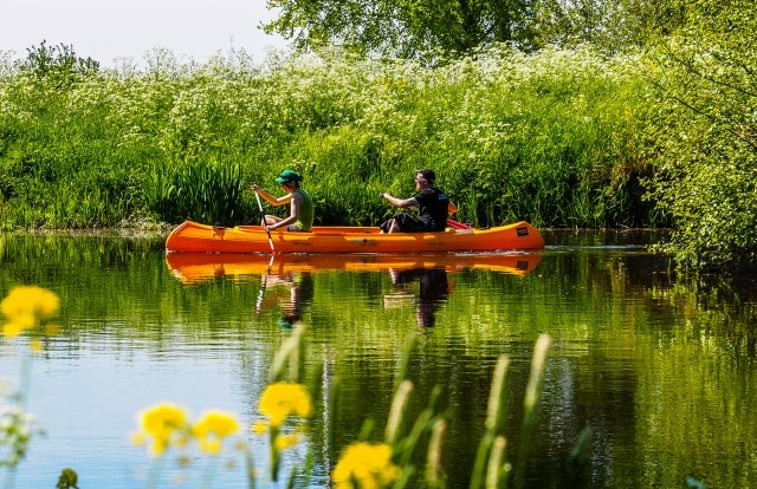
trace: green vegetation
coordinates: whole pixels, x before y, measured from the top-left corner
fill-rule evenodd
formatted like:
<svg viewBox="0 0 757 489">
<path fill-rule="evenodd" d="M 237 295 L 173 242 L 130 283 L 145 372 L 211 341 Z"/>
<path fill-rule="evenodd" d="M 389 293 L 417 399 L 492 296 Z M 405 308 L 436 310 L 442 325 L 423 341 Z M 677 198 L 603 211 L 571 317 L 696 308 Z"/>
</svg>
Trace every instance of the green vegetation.
<svg viewBox="0 0 757 489">
<path fill-rule="evenodd" d="M 475 34 L 489 18 L 483 9 L 465 25 L 472 39 L 445 43 L 428 33 L 468 17 L 456 14 L 448 19 L 421 18 L 428 9 L 396 10 L 388 0 L 380 3 L 391 13 L 412 15 L 393 52 L 414 57 L 376 59 L 360 53 L 392 51 L 348 36 L 332 25 L 314 26 L 290 5 L 268 29 L 308 29 L 303 49 L 339 39 L 360 49 L 324 49 L 287 58 L 272 57 L 259 66 L 238 51 L 202 64 L 179 64 L 170 52 L 156 50 L 146 60 L 147 68 L 102 69 L 65 46 L 31 48 L 24 61 L 0 56 L 0 230 L 24 227 L 98 227 L 150 222 L 176 223 L 186 218 L 221 224 L 257 222 L 257 211 L 247 185 L 253 181 L 273 189 L 272 177 L 287 166 L 299 170 L 317 203 L 317 224 L 376 224 L 393 211 L 373 197 L 380 191 L 411 193 L 413 169 L 431 166 L 460 208 L 459 219 L 484 227 L 524 219 L 543 227 L 675 227 L 669 248 L 680 264 L 697 269 L 757 261 L 757 144 L 755 128 L 757 60 L 748 37 L 757 27 L 749 2 L 670 1 L 651 12 L 632 2 L 614 2 L 608 16 L 595 15 L 599 6 L 587 1 L 584 10 L 531 18 L 552 18 L 540 28 L 517 42 L 515 34 L 488 37 Z M 363 4 L 356 1 L 350 28 L 368 35 Z M 433 43 L 449 54 L 422 55 L 422 48 Z"/>
<path fill-rule="evenodd" d="M 748 38 L 757 28 L 757 19 L 751 12 L 753 6 L 747 2 L 737 1 L 724 4 L 709 0 L 689 4 L 686 28 L 662 41 L 648 60 L 650 81 L 655 88 L 657 102 L 649 107 L 649 149 L 655 153 L 656 174 L 650 185 L 659 208 L 675 217 L 676 231 L 674 238 L 675 251 L 679 261 L 695 268 L 704 268 L 726 263 L 757 261 L 757 118 L 757 54 Z"/>
<path fill-rule="evenodd" d="M 555 45 L 570 47 L 587 41 L 613 50 L 636 45 L 645 45 L 651 35 L 670 32 L 685 23 L 685 1 L 672 0 L 652 3 L 635 0 L 582 0 L 571 2 L 546 0 L 351 0 L 348 6 L 341 0 L 267 0 L 268 7 L 279 10 L 279 16 L 264 26 L 267 32 L 276 33 L 292 40 L 295 47 L 305 49 L 328 45 L 341 45 L 357 51 L 404 57 L 426 57 L 430 51 L 458 55 L 466 55 L 495 43 L 510 43 L 525 51 L 532 51 Z"/>
<path fill-rule="evenodd" d="M 461 208 L 460 218 L 484 226 L 525 218 L 547 226 L 636 226 L 662 223 L 641 202 L 640 188 L 628 185 L 649 169 L 638 166 L 631 143 L 636 117 L 627 107 L 638 102 L 639 79 L 628 62 L 606 61 L 588 49 L 573 51 L 544 50 L 532 56 L 501 47 L 430 69 L 412 61 L 367 61 L 342 53 L 283 61 L 274 67 L 262 68 L 224 58 L 199 67 L 175 66 L 161 58 L 143 73 L 104 71 L 86 74 L 66 89 L 25 69 L 15 69 L 3 78 L 0 166 L 2 176 L 3 227 L 74 227 L 107 226 L 150 218 L 175 224 L 186 217 L 222 224 L 254 221 L 257 213 L 245 184 L 254 180 L 270 187 L 280 168 L 291 166 L 301 171 L 318 204 L 318 223 L 375 224 L 391 211 L 372 196 L 387 188 L 400 194 L 411 192 L 414 168 L 438 168 L 442 183 Z"/>
</svg>

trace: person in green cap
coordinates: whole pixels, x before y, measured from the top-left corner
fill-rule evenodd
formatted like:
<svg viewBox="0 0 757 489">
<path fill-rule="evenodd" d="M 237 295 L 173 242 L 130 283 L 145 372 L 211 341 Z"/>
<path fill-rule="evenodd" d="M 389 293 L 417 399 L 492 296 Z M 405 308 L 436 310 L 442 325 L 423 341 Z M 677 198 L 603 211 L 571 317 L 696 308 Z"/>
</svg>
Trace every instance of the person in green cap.
<svg viewBox="0 0 757 489">
<path fill-rule="evenodd" d="M 313 200 L 307 192 L 300 187 L 301 176 L 295 170 L 284 170 L 275 180 L 287 194 L 276 198 L 255 184 L 251 184 L 251 189 L 256 192 L 268 202 L 276 207 L 290 202 L 290 215 L 286 218 L 281 218 L 276 216 L 266 215 L 265 231 L 271 231 L 280 228 L 284 228 L 289 231 L 302 232 L 311 232 L 314 216 L 314 207 Z"/>
</svg>

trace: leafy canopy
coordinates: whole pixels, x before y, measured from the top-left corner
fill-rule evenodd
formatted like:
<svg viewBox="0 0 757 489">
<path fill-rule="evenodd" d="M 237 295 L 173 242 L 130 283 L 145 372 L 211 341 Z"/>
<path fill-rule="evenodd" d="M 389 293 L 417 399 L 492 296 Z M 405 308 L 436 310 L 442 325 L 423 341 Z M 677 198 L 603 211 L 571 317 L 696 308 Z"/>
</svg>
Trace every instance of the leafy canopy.
<svg viewBox="0 0 757 489">
<path fill-rule="evenodd" d="M 676 225 L 673 248 L 680 263 L 698 269 L 745 261 L 757 262 L 757 125 L 754 118 L 757 113 L 757 52 L 754 48 L 754 33 L 757 29 L 752 2 L 745 0 L 735 0 L 725 3 L 715 0 L 685 0 L 680 3 L 687 17 L 684 27 L 659 43 L 650 53 L 650 73 L 659 97 L 650 108 L 656 133 L 651 136 L 658 146 L 656 161 L 657 172 L 651 187 L 658 206 L 672 215 Z"/>
<path fill-rule="evenodd" d="M 267 4 L 270 9 L 280 9 L 280 16 L 264 26 L 266 32 L 280 34 L 292 40 L 297 48 L 314 48 L 334 43 L 364 51 L 408 57 L 439 48 L 451 52 L 466 52 L 476 47 L 493 43 L 511 41 L 525 48 L 530 48 L 534 38 L 532 17 L 543 2 L 530 0 L 276 0 L 268 0 Z"/>
<path fill-rule="evenodd" d="M 336 44 L 363 52 L 402 57 L 418 57 L 430 52 L 440 51 L 446 54 L 464 54 L 502 42 L 509 43 L 521 50 L 532 51 L 548 46 L 570 47 L 583 42 L 590 42 L 609 51 L 617 51 L 629 46 L 643 45 L 653 35 L 670 33 L 682 24 L 684 10 L 676 1 L 650 2 L 639 0 L 574 0 L 567 2 L 559 0 L 267 0 L 267 7 L 279 10 L 279 17 L 263 26 L 267 33 L 277 33 L 292 41 L 297 49 L 316 49 L 325 45 Z"/>
</svg>

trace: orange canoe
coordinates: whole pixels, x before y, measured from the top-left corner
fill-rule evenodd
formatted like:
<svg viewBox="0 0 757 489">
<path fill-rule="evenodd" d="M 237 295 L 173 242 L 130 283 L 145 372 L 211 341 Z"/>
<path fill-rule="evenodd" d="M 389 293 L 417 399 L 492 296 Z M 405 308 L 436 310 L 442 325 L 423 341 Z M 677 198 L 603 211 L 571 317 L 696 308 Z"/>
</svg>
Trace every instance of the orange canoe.
<svg viewBox="0 0 757 489">
<path fill-rule="evenodd" d="M 444 232 L 428 233 L 404 233 L 380 234 L 378 227 L 314 227 L 312 232 L 290 232 L 277 230 L 271 233 L 275 253 L 417 253 L 461 251 L 534 250 L 544 248 L 544 242 L 541 233 L 527 222 L 522 221 L 511 225 L 486 229 L 448 229 Z M 215 227 L 186 220 L 171 232 L 166 241 L 166 252 L 262 253 L 272 252 L 267 233 L 259 226 Z"/>
<path fill-rule="evenodd" d="M 289 254 L 275 255 L 226 253 L 222 254 L 194 253 L 171 253 L 166 255 L 166 261 L 169 268 L 178 279 L 185 283 L 194 283 L 222 276 L 241 278 L 253 275 L 282 275 L 298 272 L 313 273 L 325 271 L 345 271 L 358 272 L 441 268 L 450 273 L 458 272 L 469 269 L 481 269 L 503 273 L 524 276 L 534 270 L 541 259 L 540 255 L 519 253 L 515 254 L 464 254 L 448 253 L 426 254 Z"/>
</svg>

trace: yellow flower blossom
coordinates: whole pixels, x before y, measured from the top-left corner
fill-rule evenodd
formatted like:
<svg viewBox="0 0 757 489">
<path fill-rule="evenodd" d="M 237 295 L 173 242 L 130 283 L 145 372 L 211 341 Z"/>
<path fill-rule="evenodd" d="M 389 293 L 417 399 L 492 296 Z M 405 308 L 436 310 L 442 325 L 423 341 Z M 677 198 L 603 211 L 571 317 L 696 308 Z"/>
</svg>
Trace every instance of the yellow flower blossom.
<svg viewBox="0 0 757 489">
<path fill-rule="evenodd" d="M 137 445 L 142 445 L 146 443 L 146 436 L 144 432 L 139 431 L 134 433 L 131 435 L 132 444 Z"/>
<path fill-rule="evenodd" d="M 221 452 L 222 444 L 221 439 L 211 438 L 200 438 L 199 441 L 201 451 L 207 454 L 211 455 L 215 455 Z"/>
<path fill-rule="evenodd" d="M 310 396 L 304 385 L 279 382 L 268 385 L 263 394 L 259 403 L 259 408 L 260 412 L 269 417 L 270 423 L 273 428 L 279 427 L 285 420 L 288 416 L 293 415 L 304 417 L 310 417 L 312 414 L 312 405 Z"/>
<path fill-rule="evenodd" d="M 143 411 L 140 415 L 140 430 L 134 435 L 133 440 L 143 443 L 149 438 L 153 438 L 150 450 L 153 456 L 161 456 L 167 447 L 172 446 L 182 446 L 186 441 L 187 415 L 184 409 L 170 403 L 163 403 Z"/>
<path fill-rule="evenodd" d="M 298 435 L 294 434 L 289 435 L 281 435 L 277 436 L 274 442 L 276 450 L 281 451 L 286 449 L 298 443 L 300 439 Z"/>
<path fill-rule="evenodd" d="M 7 316 L 8 322 L 14 324 L 21 330 L 33 328 L 36 324 L 37 317 L 30 311 L 21 311 L 23 312 L 18 312 L 12 315 Z"/>
<path fill-rule="evenodd" d="M 48 290 L 35 286 L 18 286 L 13 288 L 5 299 L 0 303 L 0 311 L 4 315 L 12 322 L 16 322 L 29 321 L 29 318 L 47 318 L 53 316 L 58 313 L 60 306 L 60 300 L 56 294 Z"/>
<path fill-rule="evenodd" d="M 261 435 L 267 432 L 268 426 L 265 422 L 261 421 L 256 421 L 252 426 L 252 432 L 257 435 Z"/>
<path fill-rule="evenodd" d="M 14 338 L 20 335 L 27 328 L 20 324 L 15 322 L 11 322 L 3 325 L 2 331 L 4 336 L 8 338 Z"/>
<path fill-rule="evenodd" d="M 203 452 L 210 454 L 216 454 L 220 452 L 223 439 L 236 433 L 239 429 L 239 422 L 231 415 L 217 411 L 209 411 L 196 423 L 192 426 L 192 432 L 200 443 L 200 447 Z"/>
<path fill-rule="evenodd" d="M 346 448 L 332 473 L 332 479 L 335 485 L 335 489 L 379 489 L 387 486 L 398 479 L 401 472 L 400 468 L 391 462 L 391 447 L 384 443 L 373 444 L 362 442 L 356 442 L 351 444 Z"/>
<path fill-rule="evenodd" d="M 60 301 L 57 295 L 50 291 L 36 286 L 19 286 L 13 288 L 9 293 L 0 303 L 0 312 L 7 319 L 2 328 L 2 334 L 8 338 L 13 338 L 18 336 L 28 329 L 36 327 L 43 320 L 53 316 L 59 311 Z"/>
</svg>

